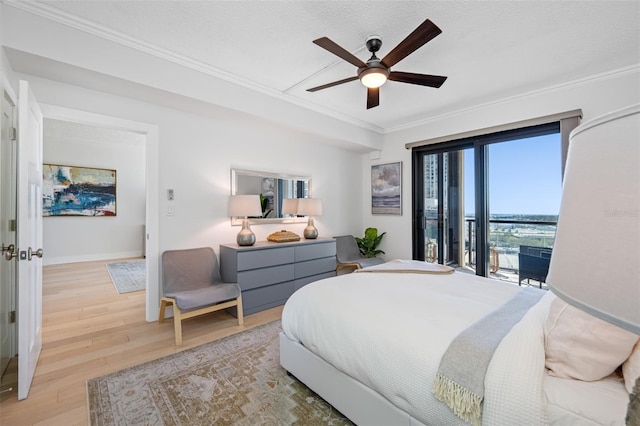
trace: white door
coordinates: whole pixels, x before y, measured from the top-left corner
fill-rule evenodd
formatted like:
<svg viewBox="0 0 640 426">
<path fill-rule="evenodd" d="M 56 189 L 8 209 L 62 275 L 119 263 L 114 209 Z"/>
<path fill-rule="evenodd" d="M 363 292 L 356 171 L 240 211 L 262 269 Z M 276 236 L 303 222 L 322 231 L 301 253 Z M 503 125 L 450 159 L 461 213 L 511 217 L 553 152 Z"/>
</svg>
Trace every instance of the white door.
<svg viewBox="0 0 640 426">
<path fill-rule="evenodd" d="M 4 373 L 10 359 L 16 355 L 15 338 L 15 321 L 13 313 L 15 309 L 15 273 L 16 261 L 7 262 L 3 260 L 5 252 L 14 250 L 16 242 L 15 224 L 16 214 L 15 200 L 16 176 L 16 159 L 14 129 L 14 113 L 15 105 L 8 93 L 2 89 L 2 104 L 0 108 L 1 119 L 0 144 L 0 242 L 2 246 L 2 256 L 0 260 L 0 376 Z"/>
<path fill-rule="evenodd" d="M 18 101 L 18 184 L 17 207 L 18 287 L 18 400 L 26 399 L 35 371 L 42 344 L 42 171 L 43 123 L 43 115 L 27 81 L 20 81 Z"/>
</svg>

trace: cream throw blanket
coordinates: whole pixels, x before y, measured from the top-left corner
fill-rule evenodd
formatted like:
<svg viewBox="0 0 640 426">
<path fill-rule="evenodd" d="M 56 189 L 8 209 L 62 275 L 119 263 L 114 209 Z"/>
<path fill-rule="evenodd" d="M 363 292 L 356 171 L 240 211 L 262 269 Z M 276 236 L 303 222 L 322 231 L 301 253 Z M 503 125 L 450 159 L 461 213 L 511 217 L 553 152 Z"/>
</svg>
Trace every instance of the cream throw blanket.
<svg viewBox="0 0 640 426">
<path fill-rule="evenodd" d="M 545 293 L 534 289 L 526 288 L 521 290 L 513 297 L 497 309 L 466 329 L 453 340 L 442 358 L 434 384 L 434 393 L 437 398 L 445 403 L 458 417 L 477 426 L 481 425 L 482 413 L 482 403 L 484 396 L 484 383 L 487 370 L 496 349 L 502 340 L 530 309 L 534 305 L 538 302 Z"/>
<path fill-rule="evenodd" d="M 407 260 L 395 259 L 384 263 L 356 270 L 355 272 L 375 272 L 398 273 L 414 273 L 437 274 L 452 274 L 456 269 L 444 265 L 415 260 Z"/>
</svg>

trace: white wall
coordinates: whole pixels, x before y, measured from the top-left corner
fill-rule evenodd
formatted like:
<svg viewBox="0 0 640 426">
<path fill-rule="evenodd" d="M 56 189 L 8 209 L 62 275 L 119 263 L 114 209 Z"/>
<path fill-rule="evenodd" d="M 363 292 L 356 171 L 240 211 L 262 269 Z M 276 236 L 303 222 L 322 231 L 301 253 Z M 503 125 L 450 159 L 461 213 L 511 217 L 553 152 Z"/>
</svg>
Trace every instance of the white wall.
<svg viewBox="0 0 640 426">
<path fill-rule="evenodd" d="M 533 93 L 526 94 L 486 105 L 479 105 L 454 113 L 427 119 L 420 125 L 409 129 L 399 130 L 385 135 L 382 149 L 379 159 L 371 160 L 369 155 L 362 155 L 362 191 L 363 229 L 369 226 L 377 227 L 380 232 L 387 231 L 380 248 L 386 252 L 385 259 L 402 258 L 412 258 L 412 247 L 411 160 L 411 151 L 404 148 L 407 143 L 474 130 L 582 108 L 584 122 L 605 113 L 640 102 L 640 65 L 632 68 L 591 78 Z M 370 165 L 387 163 L 403 161 L 403 216 L 375 216 L 370 214 Z"/>
<path fill-rule="evenodd" d="M 42 103 L 145 123 L 156 124 L 159 129 L 159 172 L 160 211 L 156 212 L 160 225 L 159 245 L 160 251 L 209 245 L 218 251 L 219 244 L 234 243 L 239 226 L 232 226 L 226 212 L 230 186 L 230 168 L 238 168 L 312 176 L 312 196 L 323 199 L 324 215 L 314 218 L 321 237 L 349 233 L 361 227 L 361 205 L 359 195 L 354 197 L 362 186 L 360 154 L 335 147 L 318 137 L 264 121 L 249 115 L 221 108 L 207 111 L 207 115 L 200 115 L 25 75 L 18 75 L 17 78 L 29 80 L 38 99 Z M 281 224 L 251 226 L 259 240 L 264 240 L 271 233 L 283 228 Z M 286 228 L 302 235 L 305 224 L 291 224 Z M 170 187 L 175 193 L 174 201 L 167 201 L 166 192 Z M 166 216 L 168 205 L 173 205 L 174 216 Z"/>
<path fill-rule="evenodd" d="M 43 258 L 44 264 L 51 264 L 104 259 L 113 259 L 139 256 L 143 254 L 143 232 L 145 221 L 145 138 L 140 134 L 113 129 L 102 128 L 59 120 L 45 119 L 44 126 L 44 163 L 110 169 L 116 170 L 116 191 L 117 215 L 113 217 L 104 216 L 100 217 L 45 217 L 43 227 L 43 249 L 47 255 Z"/>
<path fill-rule="evenodd" d="M 7 81 L 0 81 L 0 86 L 4 87 L 5 83 L 7 83 L 12 80 L 12 70 L 9 62 L 4 50 L 0 48 L 0 77 L 4 76 Z M 2 22 L 4 14 L 4 6 L 0 0 L 0 23 Z M 3 31 L 0 31 L 0 47 L 4 45 L 3 43 L 4 39 Z"/>
</svg>

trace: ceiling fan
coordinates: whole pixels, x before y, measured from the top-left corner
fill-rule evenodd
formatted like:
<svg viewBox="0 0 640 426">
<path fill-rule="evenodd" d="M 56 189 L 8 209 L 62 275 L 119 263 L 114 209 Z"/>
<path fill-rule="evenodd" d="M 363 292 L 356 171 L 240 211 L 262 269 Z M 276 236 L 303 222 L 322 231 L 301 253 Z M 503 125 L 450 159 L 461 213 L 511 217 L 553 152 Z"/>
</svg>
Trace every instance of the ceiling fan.
<svg viewBox="0 0 640 426">
<path fill-rule="evenodd" d="M 388 80 L 439 88 L 448 77 L 393 71 L 390 68 L 422 46 L 443 32 L 433 22 L 427 19 L 385 56 L 382 60 L 376 57 L 376 52 L 380 49 L 382 42 L 380 36 L 369 36 L 366 41 L 366 47 L 373 54 L 366 63 L 325 36 L 312 42 L 359 68 L 355 76 L 307 89 L 310 93 L 349 82 L 359 79 L 367 89 L 367 109 L 379 106 L 379 88 Z"/>
</svg>

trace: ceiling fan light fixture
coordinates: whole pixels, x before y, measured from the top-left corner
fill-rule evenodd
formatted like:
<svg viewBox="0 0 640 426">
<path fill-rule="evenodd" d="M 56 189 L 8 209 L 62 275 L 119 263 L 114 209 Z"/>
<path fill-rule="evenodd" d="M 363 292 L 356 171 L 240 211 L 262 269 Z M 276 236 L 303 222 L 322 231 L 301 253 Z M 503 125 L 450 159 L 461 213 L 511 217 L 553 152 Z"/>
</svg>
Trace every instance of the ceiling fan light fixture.
<svg viewBox="0 0 640 426">
<path fill-rule="evenodd" d="M 439 88 L 448 77 L 442 76 L 402 72 L 395 71 L 391 73 L 390 68 L 395 66 L 399 62 L 437 36 L 442 32 L 431 20 L 427 19 L 380 60 L 376 55 L 382 45 L 382 37 L 374 35 L 367 38 L 365 42 L 367 49 L 373 54 L 366 63 L 349 51 L 345 49 L 327 37 L 322 37 L 312 41 L 313 43 L 353 65 L 357 67 L 357 75 L 347 78 L 307 89 L 308 92 L 314 92 L 350 82 L 359 79 L 367 89 L 367 109 L 379 106 L 379 88 L 389 79 L 397 82 Z"/>
<path fill-rule="evenodd" d="M 377 88 L 383 85 L 387 80 L 389 73 L 386 69 L 380 68 L 368 68 L 361 72 L 359 76 L 360 80 L 363 85 L 368 88 Z"/>
</svg>

